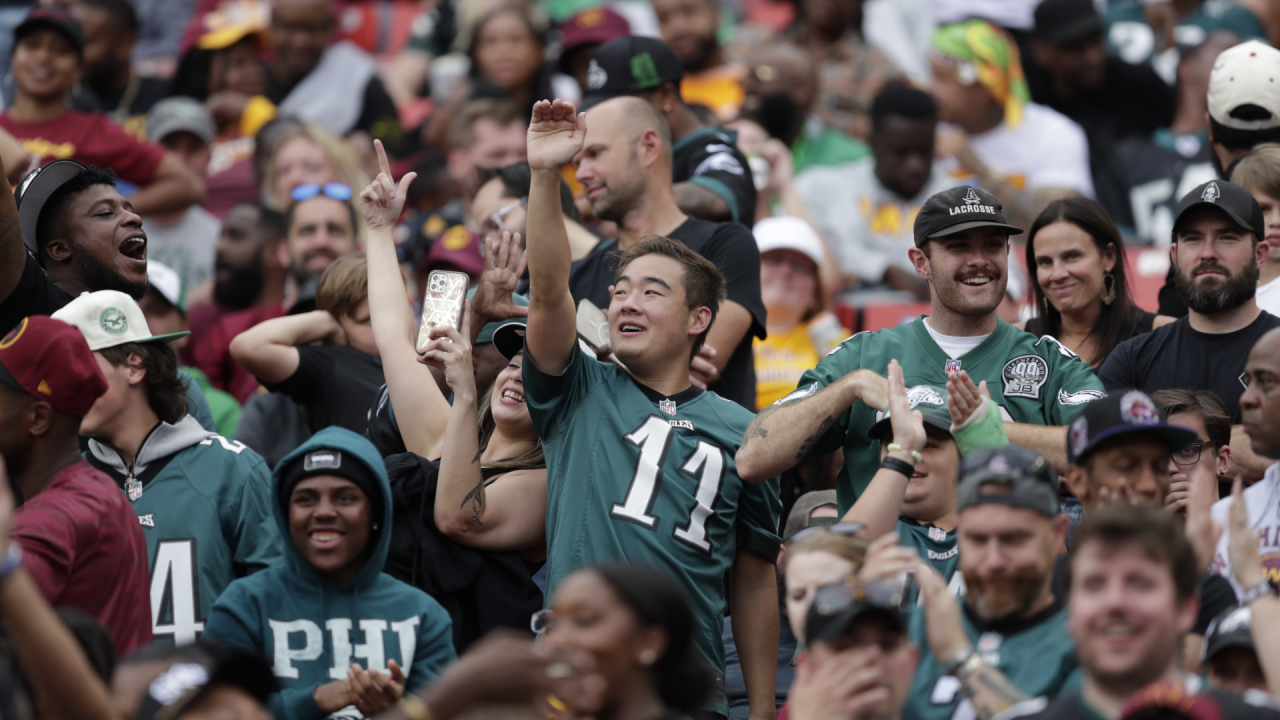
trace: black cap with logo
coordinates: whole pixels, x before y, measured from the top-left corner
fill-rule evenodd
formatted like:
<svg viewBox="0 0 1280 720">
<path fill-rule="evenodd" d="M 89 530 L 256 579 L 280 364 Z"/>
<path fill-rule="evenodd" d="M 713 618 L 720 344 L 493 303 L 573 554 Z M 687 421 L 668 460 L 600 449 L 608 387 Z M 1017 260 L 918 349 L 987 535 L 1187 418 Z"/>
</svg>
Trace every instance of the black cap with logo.
<svg viewBox="0 0 1280 720">
<path fill-rule="evenodd" d="M 1070 425 L 1067 440 L 1068 464 L 1077 465 L 1101 443 L 1121 435 L 1131 433 L 1151 433 L 1165 440 L 1172 453 L 1198 440 L 1199 436 L 1190 429 L 1168 423 L 1164 412 L 1145 392 L 1135 389 L 1122 389 L 1088 403 Z"/>
<path fill-rule="evenodd" d="M 1256 645 L 1253 635 L 1251 609 L 1246 606 L 1229 608 L 1213 619 L 1206 632 L 1202 650 L 1202 663 L 1211 663 L 1215 655 L 1231 647 L 1239 647 L 1256 652 Z"/>
<path fill-rule="evenodd" d="M 1002 210 L 1002 203 L 992 194 L 980 188 L 962 185 L 935 194 L 926 200 L 916 217 L 914 225 L 914 238 L 916 247 L 923 247 L 929 239 L 943 237 L 971 229 L 986 227 L 996 227 L 1006 229 L 1011 235 L 1024 233 L 1022 229 L 1009 224 Z"/>
<path fill-rule="evenodd" d="M 588 69 L 588 88 L 580 109 L 585 110 L 601 102 L 615 97 L 628 96 L 669 83 L 678 85 L 684 77 L 683 65 L 673 49 L 660 39 L 642 36 L 628 35 L 607 42 L 595 50 Z"/>
<path fill-rule="evenodd" d="M 1195 209 L 1205 206 L 1214 207 L 1224 212 L 1237 224 L 1260 237 L 1265 225 L 1262 209 L 1259 204 L 1247 190 L 1235 184 L 1222 180 L 1212 180 L 1196 187 L 1181 198 L 1178 204 L 1173 229 L 1173 241 L 1176 242 L 1179 225 L 1186 214 Z"/>
<path fill-rule="evenodd" d="M 957 491 L 957 510 L 961 511 L 971 506 L 986 504 L 997 504 L 1027 509 L 1052 517 L 1060 512 L 1057 475 L 1043 458 L 1033 451 L 1016 445 L 1006 445 L 997 447 L 976 449 L 963 456 L 959 471 L 959 483 Z M 999 486 L 999 491 L 983 491 L 987 485 Z"/>
</svg>

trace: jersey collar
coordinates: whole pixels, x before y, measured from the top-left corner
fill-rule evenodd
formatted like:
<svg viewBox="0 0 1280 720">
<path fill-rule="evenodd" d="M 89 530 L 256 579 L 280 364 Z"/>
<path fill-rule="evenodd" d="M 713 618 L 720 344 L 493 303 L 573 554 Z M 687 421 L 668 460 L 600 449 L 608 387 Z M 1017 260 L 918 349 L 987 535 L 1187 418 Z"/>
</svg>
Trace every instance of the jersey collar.
<svg viewBox="0 0 1280 720">
<path fill-rule="evenodd" d="M 982 619 L 973 612 L 966 603 L 962 603 L 963 608 L 966 618 L 979 635 L 986 632 L 996 632 L 1006 637 L 1018 634 L 1043 623 L 1059 612 L 1063 611 L 1063 606 L 1060 600 L 1055 597 L 1053 602 L 1050 606 L 1030 617 L 1021 617 L 993 622 Z"/>
<path fill-rule="evenodd" d="M 977 367 L 1002 344 L 1004 339 L 1012 326 L 997 317 L 997 325 L 993 332 L 981 343 L 963 356 L 963 362 L 968 363 L 970 367 Z M 940 367 L 944 367 L 947 360 L 951 359 L 934 341 L 924 323 L 927 315 L 921 315 L 912 324 L 912 330 L 925 350 Z"/>
<path fill-rule="evenodd" d="M 639 382 L 632 378 L 632 380 L 645 396 L 653 403 L 658 403 L 664 400 L 669 400 L 675 402 L 678 406 L 684 404 L 693 400 L 700 396 L 704 391 L 693 384 L 685 390 L 671 396 L 666 396 Z"/>
</svg>

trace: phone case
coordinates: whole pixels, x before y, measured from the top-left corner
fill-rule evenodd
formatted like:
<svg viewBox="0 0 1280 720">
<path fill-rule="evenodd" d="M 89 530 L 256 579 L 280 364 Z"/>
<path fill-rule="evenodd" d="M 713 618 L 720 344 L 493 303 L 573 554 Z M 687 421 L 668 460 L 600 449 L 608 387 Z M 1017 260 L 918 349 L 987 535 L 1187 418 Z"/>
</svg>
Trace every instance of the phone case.
<svg viewBox="0 0 1280 720">
<path fill-rule="evenodd" d="M 577 332 L 593 349 L 610 342 L 608 320 L 606 314 L 589 300 L 583 298 L 577 307 L 576 326 Z"/>
<path fill-rule="evenodd" d="M 454 271 L 435 270 L 429 274 L 423 300 L 422 319 L 415 347 L 420 353 L 429 341 L 430 330 L 443 325 L 459 330 L 470 279 L 467 274 Z"/>
</svg>

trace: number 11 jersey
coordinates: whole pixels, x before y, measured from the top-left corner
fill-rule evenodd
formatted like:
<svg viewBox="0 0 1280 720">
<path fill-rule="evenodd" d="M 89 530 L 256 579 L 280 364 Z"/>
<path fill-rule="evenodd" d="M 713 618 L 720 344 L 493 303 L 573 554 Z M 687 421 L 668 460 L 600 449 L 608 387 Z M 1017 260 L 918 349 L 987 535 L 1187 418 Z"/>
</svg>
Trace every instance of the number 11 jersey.
<svg viewBox="0 0 1280 720">
<path fill-rule="evenodd" d="M 723 674 L 725 662 L 721 637 L 725 599 L 725 576 L 740 544 L 774 561 L 778 553 L 777 519 L 781 504 L 776 478 L 759 484 L 747 484 L 737 475 L 734 457 L 753 414 L 740 405 L 695 387 L 668 398 L 638 383 L 616 365 L 602 363 L 578 349 L 559 376 L 542 373 L 527 355 L 522 378 L 530 415 L 541 438 L 547 461 L 547 599 L 552 598 L 559 582 L 577 568 L 614 562 L 644 563 L 669 573 L 683 586 L 698 624 L 696 642 L 713 668 Z M 728 714 L 722 692 L 706 709 Z"/>
</svg>

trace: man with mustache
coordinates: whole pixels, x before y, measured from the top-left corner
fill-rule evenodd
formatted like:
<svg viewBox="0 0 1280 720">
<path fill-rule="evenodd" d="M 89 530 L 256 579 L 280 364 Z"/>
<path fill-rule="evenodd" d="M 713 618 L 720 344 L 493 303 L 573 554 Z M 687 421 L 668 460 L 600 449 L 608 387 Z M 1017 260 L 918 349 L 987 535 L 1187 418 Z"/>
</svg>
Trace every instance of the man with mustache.
<svg viewBox="0 0 1280 720">
<path fill-rule="evenodd" d="M 1057 478 L 1043 458 L 1019 446 L 977 449 L 964 456 L 957 495 L 959 568 L 968 590 L 960 604 L 949 595 L 944 578 L 925 560 L 915 561 L 914 572 L 924 604 L 914 608 L 908 632 L 909 641 L 932 652 L 921 657 L 902 717 L 920 720 L 944 720 L 957 717 L 990 718 L 1018 702 L 1035 697 L 1055 697 L 1076 676 L 1077 660 L 1066 630 L 1066 612 L 1053 591 L 1054 560 L 1067 535 L 1068 519 L 1059 509 Z"/>
<path fill-rule="evenodd" d="M 1229 182 L 1214 179 L 1195 188 L 1180 199 L 1172 233 L 1173 284 L 1190 309 L 1188 315 L 1159 329 L 1120 344 L 1097 371 L 1107 389 L 1136 388 L 1149 393 L 1168 388 L 1210 389 L 1224 402 L 1233 423 L 1229 477 L 1242 473 L 1248 482 L 1261 478 L 1268 462 L 1255 455 L 1240 424 L 1241 420 L 1240 397 L 1248 385 L 1244 367 L 1251 348 L 1267 331 L 1280 326 L 1280 319 L 1258 308 L 1255 296 L 1261 266 L 1267 259 L 1270 245 L 1259 241 L 1265 225 L 1262 209 L 1246 189 Z"/>
</svg>

